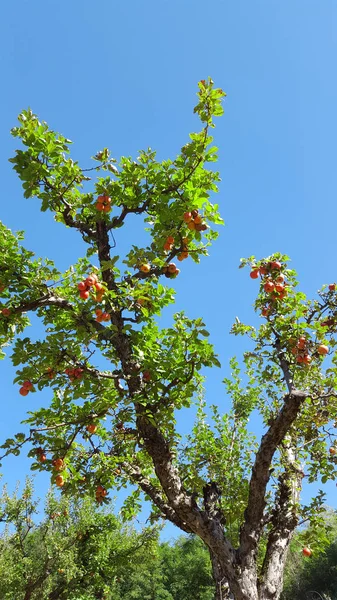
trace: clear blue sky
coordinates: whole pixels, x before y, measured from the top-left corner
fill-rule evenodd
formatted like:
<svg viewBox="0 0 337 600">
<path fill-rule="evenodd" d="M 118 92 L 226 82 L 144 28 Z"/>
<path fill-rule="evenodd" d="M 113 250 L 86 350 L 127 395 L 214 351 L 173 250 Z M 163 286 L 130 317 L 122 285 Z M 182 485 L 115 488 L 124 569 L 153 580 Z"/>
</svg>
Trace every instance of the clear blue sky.
<svg viewBox="0 0 337 600">
<path fill-rule="evenodd" d="M 260 257 L 279 250 L 291 256 L 305 292 L 312 295 L 325 282 L 336 280 L 336 197 L 337 84 L 336 71 L 337 41 L 337 5 L 335 0 L 209 0 L 133 0 L 127 1 L 51 0 L 20 0 L 2 4 L 0 29 L 2 90 L 0 115 L 2 194 L 0 219 L 13 229 L 26 229 L 26 245 L 41 255 L 54 258 L 62 268 L 78 257 L 82 249 L 74 234 L 51 222 L 50 215 L 40 213 L 37 201 L 24 201 L 19 183 L 7 160 L 16 146 L 9 134 L 19 112 L 29 105 L 42 119 L 74 141 L 74 156 L 86 167 L 95 152 L 107 145 L 115 155 L 137 155 L 137 150 L 150 146 L 158 150 L 160 157 L 174 156 L 198 124 L 193 114 L 197 81 L 210 75 L 227 93 L 224 118 L 219 121 L 215 134 L 220 151 L 219 169 L 223 177 L 218 198 L 226 224 L 209 257 L 198 267 L 184 263 L 182 276 L 176 280 L 178 309 L 184 307 L 191 316 L 203 315 L 225 368 L 210 375 L 207 391 L 209 400 L 227 406 L 221 382 L 230 356 L 243 350 L 242 342 L 227 335 L 236 314 L 244 323 L 253 320 L 252 305 L 257 288 L 245 272 L 237 270 L 240 257 L 255 254 Z M 12 385 L 13 372 L 8 361 L 0 365 L 2 405 L 1 439 L 20 429 L 19 423 L 25 413 L 42 402 L 38 393 L 23 400 Z M 2 470 L 11 487 L 27 473 L 29 462 L 23 457 L 6 461 Z M 336 507 L 335 483 L 326 484 L 329 504 Z M 39 494 L 44 495 L 49 479 L 39 474 L 36 483 Z M 117 241 L 122 249 L 127 241 L 122 231 Z"/>
</svg>

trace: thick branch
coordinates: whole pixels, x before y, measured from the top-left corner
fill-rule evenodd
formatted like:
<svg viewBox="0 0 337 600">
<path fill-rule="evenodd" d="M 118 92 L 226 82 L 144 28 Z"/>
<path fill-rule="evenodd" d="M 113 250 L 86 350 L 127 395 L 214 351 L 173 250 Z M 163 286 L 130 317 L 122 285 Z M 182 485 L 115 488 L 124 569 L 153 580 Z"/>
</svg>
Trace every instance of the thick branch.
<svg viewBox="0 0 337 600">
<path fill-rule="evenodd" d="M 169 520 L 179 528 L 188 533 L 193 533 L 186 523 L 181 520 L 174 511 L 164 500 L 160 490 L 153 486 L 147 478 L 143 476 L 139 468 L 127 464 L 123 464 L 123 467 L 129 474 L 131 481 L 137 483 L 144 493 L 148 495 L 156 506 L 159 508 L 165 518 Z"/>
<path fill-rule="evenodd" d="M 137 415 L 137 428 L 144 440 L 144 445 L 153 462 L 156 474 L 167 497 L 169 505 L 177 515 L 180 521 L 184 522 L 191 531 L 199 536 L 218 558 L 221 565 L 230 579 L 235 579 L 234 562 L 234 551 L 229 541 L 225 539 L 223 529 L 219 519 L 209 515 L 200 509 L 192 496 L 188 494 L 183 485 L 178 472 L 172 461 L 173 455 L 168 442 L 160 431 L 144 414 L 144 407 L 136 405 Z"/>
<path fill-rule="evenodd" d="M 290 542 L 294 531 L 298 523 L 298 516 L 296 510 L 296 506 L 299 501 L 302 479 L 302 472 L 295 466 L 293 453 L 290 448 L 286 448 L 286 457 L 287 465 L 285 471 L 279 478 L 279 485 L 275 505 L 270 522 L 271 526 L 268 537 L 267 546 L 261 576 L 259 588 L 261 597 L 271 599 L 277 594 L 278 590 L 282 589 L 284 567 Z"/>
<path fill-rule="evenodd" d="M 284 405 L 275 419 L 267 432 L 263 437 L 258 451 L 252 471 L 252 476 L 250 481 L 248 502 L 245 514 L 245 521 L 242 528 L 240 538 L 240 546 L 239 553 L 241 558 L 256 552 L 257 545 L 260 537 L 263 524 L 263 515 L 266 503 L 265 495 L 267 486 L 270 476 L 269 472 L 274 454 L 280 444 L 284 439 L 292 424 L 298 415 L 302 404 L 307 396 L 306 392 L 294 391 L 285 397 Z"/>
</svg>

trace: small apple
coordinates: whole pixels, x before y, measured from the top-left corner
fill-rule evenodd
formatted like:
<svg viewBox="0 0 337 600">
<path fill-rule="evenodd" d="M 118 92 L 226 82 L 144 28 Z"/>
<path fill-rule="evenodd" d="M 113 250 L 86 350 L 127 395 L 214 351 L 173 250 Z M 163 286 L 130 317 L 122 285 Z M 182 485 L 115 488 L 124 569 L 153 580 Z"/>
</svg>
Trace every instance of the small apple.
<svg viewBox="0 0 337 600">
<path fill-rule="evenodd" d="M 169 273 L 174 274 L 176 272 L 177 268 L 175 264 L 173 263 L 169 263 L 167 269 Z"/>
<path fill-rule="evenodd" d="M 151 268 L 150 264 L 146 263 L 142 263 L 139 268 L 141 272 L 145 273 L 149 273 L 151 269 Z"/>
<path fill-rule="evenodd" d="M 27 380 L 23 382 L 22 387 L 24 387 L 24 388 L 29 390 L 29 391 L 33 389 L 33 385 L 31 381 Z"/>
<path fill-rule="evenodd" d="M 61 458 L 57 458 L 53 460 L 52 463 L 55 469 L 55 470 L 59 471 L 63 470 L 64 466 L 64 460 Z"/>
<path fill-rule="evenodd" d="M 307 557 L 310 557 L 312 555 L 312 551 L 307 547 L 304 547 L 302 551 L 303 555 Z"/>
<path fill-rule="evenodd" d="M 91 423 L 86 426 L 86 430 L 91 434 L 93 434 L 97 432 L 98 426 L 96 424 L 92 423 Z"/>
<path fill-rule="evenodd" d="M 325 344 L 321 344 L 317 347 L 317 351 L 319 354 L 324 356 L 324 355 L 328 354 L 329 350 L 328 346 L 324 345 Z"/>
</svg>

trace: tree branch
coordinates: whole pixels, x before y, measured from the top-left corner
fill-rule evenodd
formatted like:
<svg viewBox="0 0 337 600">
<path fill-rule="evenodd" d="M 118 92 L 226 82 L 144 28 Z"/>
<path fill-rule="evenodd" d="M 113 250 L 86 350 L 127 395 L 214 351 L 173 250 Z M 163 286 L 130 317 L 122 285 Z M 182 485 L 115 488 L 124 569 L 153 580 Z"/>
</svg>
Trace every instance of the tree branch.
<svg viewBox="0 0 337 600">
<path fill-rule="evenodd" d="M 165 518 L 169 520 L 179 528 L 188 533 L 193 533 L 186 523 L 181 520 L 174 511 L 165 501 L 159 489 L 156 488 L 147 478 L 142 475 L 141 471 L 138 467 L 132 466 L 126 463 L 123 463 L 123 468 L 129 475 L 131 481 L 137 483 L 144 493 L 148 495 L 156 506 L 159 508 Z"/>
<path fill-rule="evenodd" d="M 256 457 L 249 486 L 248 504 L 245 513 L 245 520 L 241 530 L 239 554 L 242 559 L 255 553 L 262 529 L 263 523 L 263 515 L 266 504 L 265 494 L 270 475 L 269 471 L 271 466 L 273 456 L 278 447 L 285 437 L 291 426 L 297 417 L 303 402 L 307 396 L 307 393 L 295 390 L 285 397 L 284 405 L 268 430 L 262 439 Z"/>
<path fill-rule="evenodd" d="M 296 506 L 299 501 L 302 479 L 302 474 L 294 463 L 294 454 L 289 446 L 285 450 L 287 464 L 284 472 L 279 476 L 279 486 L 272 516 L 270 521 L 271 527 L 269 532 L 266 551 L 262 568 L 259 585 L 261 597 L 271 597 L 278 589 L 282 589 L 283 575 L 284 566 L 290 542 L 294 531 L 298 523 L 298 516 L 296 510 Z"/>
</svg>

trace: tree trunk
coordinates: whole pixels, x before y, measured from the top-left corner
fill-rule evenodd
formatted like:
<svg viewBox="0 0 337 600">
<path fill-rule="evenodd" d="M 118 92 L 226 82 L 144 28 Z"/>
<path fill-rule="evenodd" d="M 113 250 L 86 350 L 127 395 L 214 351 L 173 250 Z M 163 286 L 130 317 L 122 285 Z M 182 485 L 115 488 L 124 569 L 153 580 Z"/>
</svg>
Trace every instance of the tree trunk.
<svg viewBox="0 0 337 600">
<path fill-rule="evenodd" d="M 212 569 L 212 574 L 214 582 L 215 588 L 214 596 L 214 600 L 235 600 L 231 593 L 227 579 L 224 575 L 220 565 L 214 554 L 210 550 L 210 554 Z"/>
</svg>

